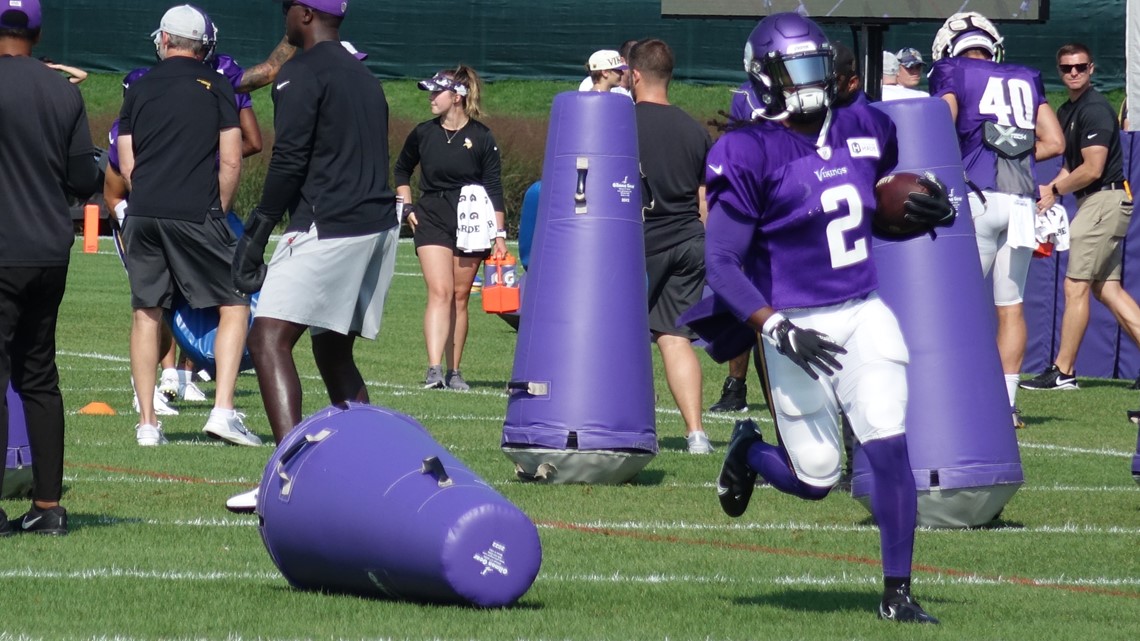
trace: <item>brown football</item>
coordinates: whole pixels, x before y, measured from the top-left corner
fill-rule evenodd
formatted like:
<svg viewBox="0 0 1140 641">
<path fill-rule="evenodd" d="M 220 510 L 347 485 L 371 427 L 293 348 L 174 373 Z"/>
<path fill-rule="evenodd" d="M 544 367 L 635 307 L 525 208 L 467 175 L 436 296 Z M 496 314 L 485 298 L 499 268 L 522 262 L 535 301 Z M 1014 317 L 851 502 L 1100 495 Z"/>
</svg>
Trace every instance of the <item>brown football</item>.
<svg viewBox="0 0 1140 641">
<path fill-rule="evenodd" d="M 873 222 L 874 230 L 884 236 L 909 236 L 926 231 L 926 226 L 908 221 L 905 217 L 905 205 L 911 192 L 930 193 L 927 189 L 919 183 L 919 175 L 907 172 L 901 172 L 883 177 L 875 186 L 877 207 Z"/>
</svg>

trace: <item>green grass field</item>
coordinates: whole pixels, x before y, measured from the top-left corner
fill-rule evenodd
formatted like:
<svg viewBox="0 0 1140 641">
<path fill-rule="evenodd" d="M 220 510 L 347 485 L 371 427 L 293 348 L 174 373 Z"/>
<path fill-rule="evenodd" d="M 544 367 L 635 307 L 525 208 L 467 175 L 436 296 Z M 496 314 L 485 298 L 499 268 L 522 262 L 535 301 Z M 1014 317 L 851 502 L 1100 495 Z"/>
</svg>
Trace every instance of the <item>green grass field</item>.
<svg viewBox="0 0 1140 641">
<path fill-rule="evenodd" d="M 705 415 L 717 454 L 702 457 L 685 454 L 681 426 L 655 355 L 659 456 L 630 484 L 619 486 L 535 486 L 513 481 L 512 466 L 498 449 L 516 334 L 498 319 L 473 310 L 471 338 L 463 369 L 474 389 L 466 393 L 420 389 L 425 363 L 421 330 L 424 290 L 411 246 L 403 243 L 379 341 L 359 343 L 356 353 L 374 402 L 416 416 L 437 439 L 538 523 L 545 556 L 538 579 L 516 607 L 491 611 L 370 600 L 295 591 L 282 579 L 265 550 L 252 517 L 232 516 L 221 507 L 227 496 L 256 484 L 272 449 L 222 446 L 200 434 L 209 407 L 183 404 L 181 415 L 163 419 L 170 445 L 143 449 L 134 444 L 128 369 L 129 294 L 124 273 L 106 238 L 99 254 L 75 253 L 59 327 L 59 360 L 68 423 L 64 503 L 71 512 L 71 535 L 64 538 L 21 536 L 4 540 L 0 563 L 1 639 L 185 639 L 223 641 L 258 639 L 558 640 L 899 639 L 1135 639 L 1140 637 L 1140 493 L 1128 472 L 1137 430 L 1124 419 L 1124 410 L 1138 404 L 1126 381 L 1083 379 L 1081 392 L 1023 392 L 1019 400 L 1029 427 L 1019 433 L 1026 481 L 994 527 L 969 531 L 920 531 L 916 548 L 915 594 L 944 625 L 919 629 L 877 621 L 872 613 L 879 595 L 878 536 L 864 509 L 844 494 L 811 504 L 759 487 L 747 515 L 734 521 L 720 513 L 713 485 L 733 419 Z M 239 379 L 238 402 L 253 430 L 271 441 L 253 374 Z M 327 402 L 305 339 L 295 350 L 304 381 L 306 414 Z M 717 398 L 725 370 L 703 356 L 706 406 Z M 90 401 L 105 401 L 120 413 L 112 417 L 77 414 Z M 753 382 L 751 415 L 769 425 Z M 2 507 L 14 516 L 27 508 L 23 501 L 6 501 Z"/>
</svg>

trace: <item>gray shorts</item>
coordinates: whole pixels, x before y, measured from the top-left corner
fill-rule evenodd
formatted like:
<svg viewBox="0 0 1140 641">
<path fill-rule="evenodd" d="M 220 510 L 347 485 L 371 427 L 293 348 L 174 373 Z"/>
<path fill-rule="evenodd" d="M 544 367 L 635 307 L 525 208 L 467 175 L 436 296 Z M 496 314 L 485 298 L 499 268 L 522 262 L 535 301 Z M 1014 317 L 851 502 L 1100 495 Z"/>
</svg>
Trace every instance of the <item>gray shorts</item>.
<svg viewBox="0 0 1140 641">
<path fill-rule="evenodd" d="M 256 317 L 274 318 L 308 326 L 312 333 L 331 331 L 343 334 L 357 334 L 373 340 L 379 332 L 384 302 L 393 276 L 399 231 L 398 227 L 375 234 L 344 238 L 319 239 L 314 225 L 306 231 L 288 233 L 281 238 L 270 261 L 255 313 Z"/>
<path fill-rule="evenodd" d="M 1065 277 L 1075 280 L 1087 280 L 1097 282 L 1121 279 L 1122 265 L 1122 242 L 1132 218 L 1132 204 L 1127 202 L 1127 193 L 1123 190 L 1108 190 L 1093 193 L 1079 200 L 1077 213 L 1071 224 L 1069 259 Z"/>
</svg>

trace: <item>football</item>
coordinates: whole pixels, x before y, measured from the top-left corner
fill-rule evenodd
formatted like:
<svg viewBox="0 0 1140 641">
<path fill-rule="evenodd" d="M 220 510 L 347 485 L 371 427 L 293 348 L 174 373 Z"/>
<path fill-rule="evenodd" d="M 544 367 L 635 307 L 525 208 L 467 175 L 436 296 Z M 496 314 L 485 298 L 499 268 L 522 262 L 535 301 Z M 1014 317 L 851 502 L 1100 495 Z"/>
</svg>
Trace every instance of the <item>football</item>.
<svg viewBox="0 0 1140 641">
<path fill-rule="evenodd" d="M 905 218 L 906 212 L 905 205 L 911 192 L 930 193 L 927 189 L 919 183 L 919 175 L 907 172 L 901 172 L 883 177 L 875 186 L 877 206 L 873 222 L 874 230 L 884 236 L 893 237 L 904 237 L 927 231 L 925 225 L 914 223 Z"/>
</svg>

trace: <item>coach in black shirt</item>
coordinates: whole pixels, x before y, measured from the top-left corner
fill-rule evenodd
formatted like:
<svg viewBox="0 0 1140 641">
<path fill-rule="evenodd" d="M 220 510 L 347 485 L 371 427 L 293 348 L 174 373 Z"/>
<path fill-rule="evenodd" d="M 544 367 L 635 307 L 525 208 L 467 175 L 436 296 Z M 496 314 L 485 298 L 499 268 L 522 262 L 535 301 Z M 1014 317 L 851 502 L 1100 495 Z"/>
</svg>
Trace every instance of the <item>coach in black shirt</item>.
<svg viewBox="0 0 1140 641">
<path fill-rule="evenodd" d="M 215 405 L 202 432 L 238 445 L 260 445 L 260 439 L 248 432 L 234 406 L 234 389 L 249 320 L 248 300 L 234 289 L 229 267 L 238 241 L 224 217 L 234 197 L 239 178 L 242 140 L 232 87 L 227 80 L 202 63 L 212 27 L 204 14 L 187 4 L 171 8 L 163 17 L 154 39 L 161 61 L 128 88 L 120 115 L 118 147 L 121 172 L 130 190 L 130 213 L 124 234 L 134 312 L 131 339 L 131 370 L 141 412 L 135 439 L 143 446 L 160 445 L 166 441 L 153 406 L 162 310 L 171 308 L 176 290 L 194 309 L 218 307 L 220 319 L 215 341 L 216 386 Z"/>
<path fill-rule="evenodd" d="M 1109 309 L 1134 342 L 1140 345 L 1140 307 L 1121 284 L 1123 240 L 1132 217 L 1132 202 L 1125 188 L 1120 136 L 1116 113 L 1103 96 L 1093 88 L 1091 78 L 1095 70 L 1091 52 L 1084 44 L 1074 43 L 1062 46 L 1057 53 L 1058 71 L 1070 97 L 1058 110 L 1058 118 L 1065 136 L 1064 164 L 1060 174 L 1041 190 L 1049 190 L 1057 197 L 1072 192 L 1077 198 L 1078 210 L 1071 223 L 1069 259 L 1064 282 L 1065 305 L 1062 322 L 1060 344 L 1055 361 L 1044 373 L 1020 384 L 1025 389 L 1077 389 L 1075 363 L 1079 347 L 1088 324 L 1090 292 Z"/>
<path fill-rule="evenodd" d="M 87 199 L 104 181 L 97 167 L 83 101 L 77 87 L 30 55 L 40 36 L 41 16 L 39 0 L 0 0 L 0 135 L 0 396 L 10 383 L 23 402 L 33 460 L 33 504 L 25 516 L 10 522 L 0 509 L 0 537 L 17 531 L 59 535 L 67 533 L 67 512 L 59 503 L 62 491 L 64 443 L 64 413 L 55 356 L 58 309 L 63 297 L 74 231 L 68 205 L 68 194 Z M 7 442 L 8 428 L 7 396 L 0 397 L 0 442 Z"/>
<path fill-rule="evenodd" d="M 332 403 L 369 401 L 368 392 L 352 356 L 356 336 L 373 339 L 379 331 L 384 300 L 393 274 L 398 231 L 394 193 L 388 183 L 388 106 L 382 87 L 365 66 L 340 44 L 339 27 L 349 6 L 346 0 L 283 0 L 287 42 L 303 50 L 283 65 L 274 85 L 275 143 L 259 207 L 250 214 L 233 263 L 234 283 L 244 292 L 262 291 L 249 342 L 268 419 L 278 443 L 301 421 L 301 387 L 292 349 L 306 329 L 312 333 L 312 352 Z M 289 223 L 268 266 L 263 261 L 269 234 L 289 210 Z M 233 512 L 250 512 L 256 507 L 256 490 L 233 496 L 225 505 Z"/>
</svg>

